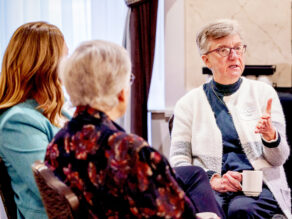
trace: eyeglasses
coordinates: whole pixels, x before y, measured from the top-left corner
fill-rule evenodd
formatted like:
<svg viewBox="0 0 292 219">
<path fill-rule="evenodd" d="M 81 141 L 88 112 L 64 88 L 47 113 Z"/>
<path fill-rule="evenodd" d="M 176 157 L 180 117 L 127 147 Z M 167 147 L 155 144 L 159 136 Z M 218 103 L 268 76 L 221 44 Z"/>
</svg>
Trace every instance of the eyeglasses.
<svg viewBox="0 0 292 219">
<path fill-rule="evenodd" d="M 206 53 L 205 54 L 205 55 L 209 54 L 213 52 L 216 52 L 223 57 L 229 56 L 230 55 L 232 50 L 234 50 L 237 55 L 242 55 L 246 50 L 247 45 L 238 45 L 240 46 L 236 46 L 232 48 L 228 47 L 220 47 L 216 49 L 209 51 Z"/>
<path fill-rule="evenodd" d="M 135 75 L 132 73 L 131 72 L 130 79 L 130 85 L 132 85 L 135 79 Z"/>
</svg>

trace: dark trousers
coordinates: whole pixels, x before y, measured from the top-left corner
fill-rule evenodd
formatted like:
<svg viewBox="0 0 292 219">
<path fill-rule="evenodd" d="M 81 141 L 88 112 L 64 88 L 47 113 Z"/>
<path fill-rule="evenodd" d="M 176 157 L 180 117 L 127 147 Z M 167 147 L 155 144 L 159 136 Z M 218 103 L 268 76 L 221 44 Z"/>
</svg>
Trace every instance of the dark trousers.
<svg viewBox="0 0 292 219">
<path fill-rule="evenodd" d="M 213 212 L 217 214 L 220 218 L 224 218 L 224 214 L 222 210 L 216 201 L 213 191 L 211 188 L 208 178 L 205 171 L 201 168 L 196 166 L 183 166 L 179 167 L 174 168 L 177 178 L 179 184 L 188 196 L 192 202 L 197 213 L 202 212 Z"/>
<path fill-rule="evenodd" d="M 234 192 L 223 193 L 215 192 L 215 196 L 217 201 L 223 209 L 227 218 L 241 219 L 258 218 L 256 219 L 267 218 L 272 218 L 276 214 L 282 214 L 277 202 L 268 188 L 264 184 L 262 193 L 257 197 L 251 197 L 245 196 L 242 192 L 232 193 Z"/>
</svg>

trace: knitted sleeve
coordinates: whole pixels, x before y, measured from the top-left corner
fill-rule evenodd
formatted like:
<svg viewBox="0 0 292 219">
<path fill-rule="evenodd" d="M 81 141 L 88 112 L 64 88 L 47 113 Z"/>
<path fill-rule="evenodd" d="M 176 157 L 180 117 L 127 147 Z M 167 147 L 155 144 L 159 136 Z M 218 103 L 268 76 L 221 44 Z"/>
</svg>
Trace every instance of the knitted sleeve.
<svg viewBox="0 0 292 219">
<path fill-rule="evenodd" d="M 192 152 L 191 147 L 192 125 L 192 111 L 190 105 L 191 105 L 186 96 L 182 97 L 176 105 L 174 112 L 174 116 L 173 127 L 171 135 L 170 159 L 170 164 L 173 166 L 181 166 L 192 165 Z"/>
</svg>

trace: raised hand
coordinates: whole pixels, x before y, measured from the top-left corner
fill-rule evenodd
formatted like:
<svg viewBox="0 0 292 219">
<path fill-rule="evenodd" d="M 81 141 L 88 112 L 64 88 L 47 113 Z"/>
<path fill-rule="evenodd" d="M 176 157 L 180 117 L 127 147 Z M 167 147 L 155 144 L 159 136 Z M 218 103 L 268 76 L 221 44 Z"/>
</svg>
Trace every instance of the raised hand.
<svg viewBox="0 0 292 219">
<path fill-rule="evenodd" d="M 267 105 L 265 113 L 263 114 L 257 124 L 255 129 L 255 133 L 260 133 L 265 140 L 270 141 L 275 139 L 276 137 L 276 131 L 273 126 L 271 120 L 271 112 L 272 102 L 272 98 L 271 98 L 267 100 Z"/>
</svg>

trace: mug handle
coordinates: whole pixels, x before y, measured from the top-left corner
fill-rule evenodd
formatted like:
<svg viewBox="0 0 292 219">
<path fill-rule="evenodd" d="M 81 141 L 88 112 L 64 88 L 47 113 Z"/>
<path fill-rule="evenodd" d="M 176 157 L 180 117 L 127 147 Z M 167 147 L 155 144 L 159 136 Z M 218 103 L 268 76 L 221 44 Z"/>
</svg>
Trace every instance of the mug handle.
<svg viewBox="0 0 292 219">
<path fill-rule="evenodd" d="M 241 188 L 242 191 L 242 179 L 240 184 L 239 182 L 239 184 Z M 241 177 L 243 177 L 242 171 L 240 174 L 241 174 Z"/>
</svg>

